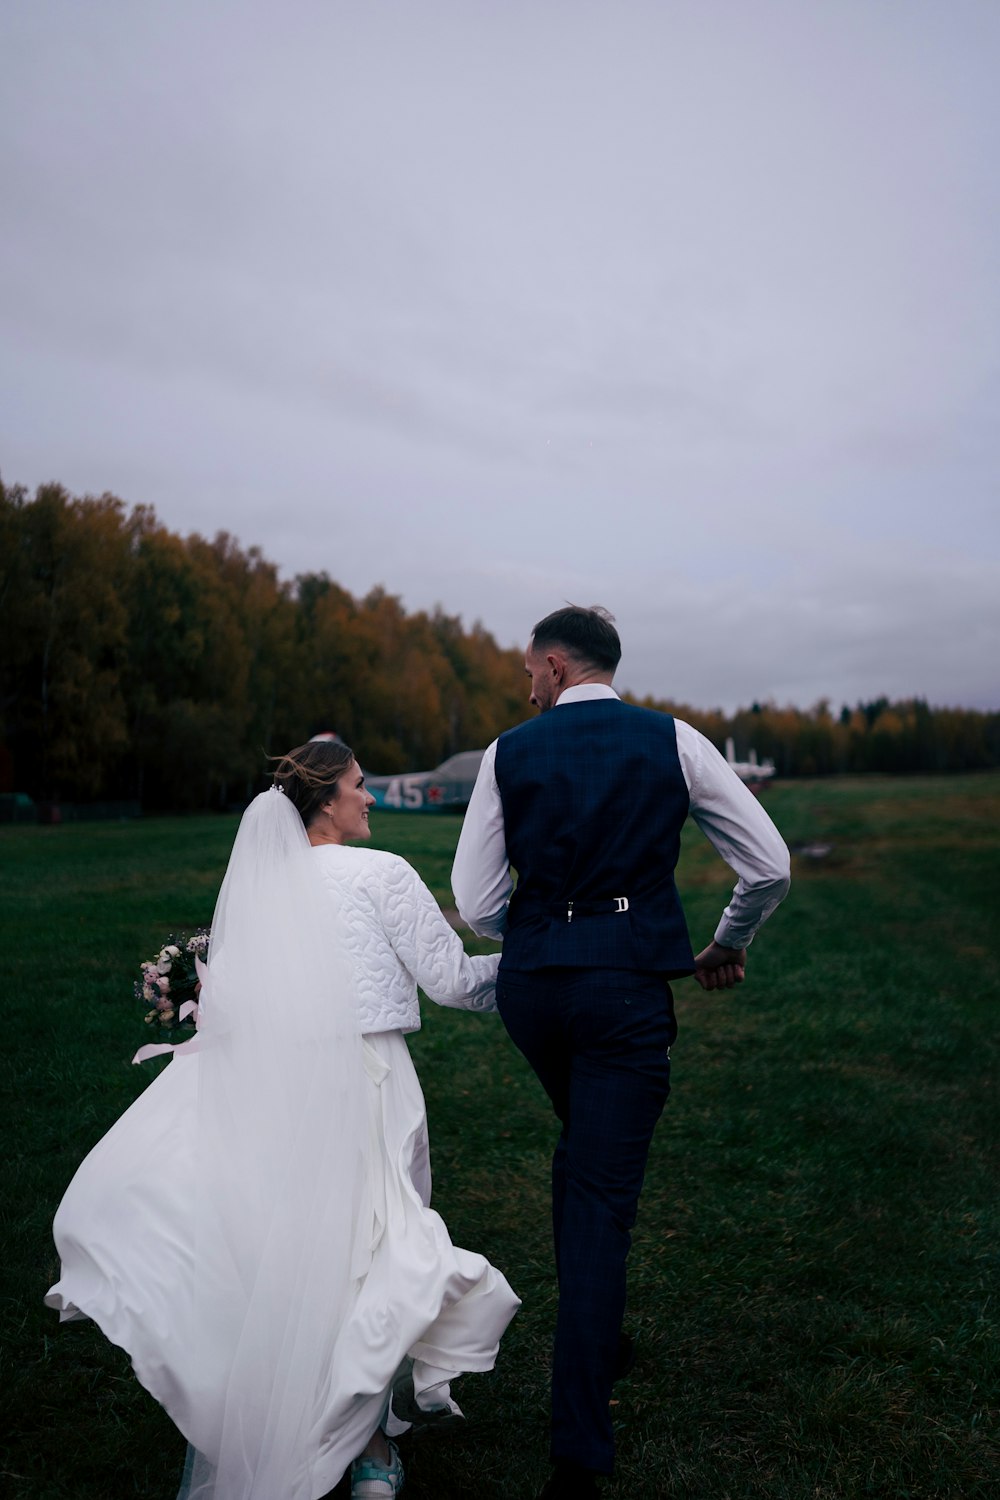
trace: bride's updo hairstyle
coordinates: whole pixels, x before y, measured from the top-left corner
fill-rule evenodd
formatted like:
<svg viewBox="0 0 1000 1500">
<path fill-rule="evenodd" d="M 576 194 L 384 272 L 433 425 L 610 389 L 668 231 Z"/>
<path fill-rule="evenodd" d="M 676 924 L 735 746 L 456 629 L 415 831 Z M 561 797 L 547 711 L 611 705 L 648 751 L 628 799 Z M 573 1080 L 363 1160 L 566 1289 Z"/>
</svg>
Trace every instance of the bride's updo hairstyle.
<svg viewBox="0 0 1000 1500">
<path fill-rule="evenodd" d="M 274 775 L 274 784 L 288 796 L 301 816 L 304 826 L 308 828 L 325 802 L 338 795 L 338 781 L 354 760 L 353 750 L 341 742 L 328 740 L 309 741 L 281 757 Z"/>
</svg>

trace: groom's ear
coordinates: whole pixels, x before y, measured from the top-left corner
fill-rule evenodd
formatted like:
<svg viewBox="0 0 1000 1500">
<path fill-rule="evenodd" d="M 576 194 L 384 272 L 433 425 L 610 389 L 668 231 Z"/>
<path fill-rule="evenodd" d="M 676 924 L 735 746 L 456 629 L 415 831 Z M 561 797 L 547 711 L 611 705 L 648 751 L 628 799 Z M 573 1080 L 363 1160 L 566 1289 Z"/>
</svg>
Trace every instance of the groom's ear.
<svg viewBox="0 0 1000 1500">
<path fill-rule="evenodd" d="M 556 682 L 561 683 L 565 676 L 568 668 L 568 658 L 565 653 L 555 651 L 546 654 L 545 660 Z"/>
</svg>

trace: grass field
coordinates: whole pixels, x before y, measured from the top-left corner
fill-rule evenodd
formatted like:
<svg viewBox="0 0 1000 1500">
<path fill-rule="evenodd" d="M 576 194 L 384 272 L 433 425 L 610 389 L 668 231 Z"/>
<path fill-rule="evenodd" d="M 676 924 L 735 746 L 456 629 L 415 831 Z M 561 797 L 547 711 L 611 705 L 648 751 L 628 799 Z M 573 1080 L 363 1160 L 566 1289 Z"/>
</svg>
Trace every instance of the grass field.
<svg viewBox="0 0 1000 1500">
<path fill-rule="evenodd" d="M 765 802 L 790 844 L 830 843 L 825 859 L 793 858 L 793 892 L 753 947 L 746 985 L 732 995 L 704 996 L 689 980 L 676 987 L 682 1035 L 674 1053 L 674 1091 L 653 1147 L 631 1262 L 629 1323 L 641 1339 L 638 1369 L 616 1391 L 620 1467 L 608 1495 L 649 1500 L 850 1500 L 862 1496 L 993 1500 L 1000 1492 L 997 1332 L 998 980 L 994 952 L 1000 878 L 1000 775 L 958 778 L 831 780 L 773 786 Z M 174 1497 L 184 1443 L 131 1376 L 127 1360 L 86 1324 L 60 1328 L 40 1300 L 56 1273 L 50 1217 L 78 1161 L 143 1086 L 148 1074 L 128 1062 L 143 1029 L 130 992 L 136 967 L 170 929 L 208 921 L 236 823 L 228 818 L 0 830 L 0 920 L 8 1017 L 1 1063 L 7 1112 L 3 1279 L 4 1492 L 17 1500 L 105 1500 L 115 1496 Z M 547 1220 L 547 1164 L 554 1133 L 543 1095 L 496 1021 L 426 1006 L 424 1028 L 411 1045 L 428 1100 L 437 1205 L 457 1242 L 490 1255 L 524 1299 L 492 1376 L 467 1378 L 458 1393 L 469 1421 L 458 1438 L 409 1445 L 410 1500 L 531 1497 L 546 1471 L 547 1359 L 555 1305 Z M 409 857 L 445 903 L 458 821 L 379 814 L 374 840 Z M 731 882 L 693 827 L 687 837 L 679 877 L 696 946 L 708 941 Z"/>
</svg>

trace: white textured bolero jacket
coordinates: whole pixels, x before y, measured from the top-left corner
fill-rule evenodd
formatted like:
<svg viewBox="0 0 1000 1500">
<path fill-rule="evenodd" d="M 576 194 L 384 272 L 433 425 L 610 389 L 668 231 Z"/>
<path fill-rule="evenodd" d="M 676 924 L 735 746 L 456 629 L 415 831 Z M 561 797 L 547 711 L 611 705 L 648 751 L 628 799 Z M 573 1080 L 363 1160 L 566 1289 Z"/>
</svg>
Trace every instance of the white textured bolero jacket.
<svg viewBox="0 0 1000 1500">
<path fill-rule="evenodd" d="M 447 923 L 436 900 L 414 869 L 401 856 L 360 846 L 317 845 L 313 851 L 338 918 L 355 985 L 362 1033 L 418 1030 L 421 1024 L 417 992 L 418 984 L 430 998 L 445 1006 L 482 1011 L 495 1011 L 495 984 L 499 955 L 469 957 L 459 937 Z"/>
</svg>

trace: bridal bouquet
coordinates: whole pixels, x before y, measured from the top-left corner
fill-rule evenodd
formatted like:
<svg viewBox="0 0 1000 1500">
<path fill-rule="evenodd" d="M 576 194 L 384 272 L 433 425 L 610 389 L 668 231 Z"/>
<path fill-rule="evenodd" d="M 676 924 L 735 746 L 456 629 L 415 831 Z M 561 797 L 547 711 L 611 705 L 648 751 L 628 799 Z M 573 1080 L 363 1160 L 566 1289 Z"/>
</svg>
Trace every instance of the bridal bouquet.
<svg viewBox="0 0 1000 1500">
<path fill-rule="evenodd" d="M 197 1014 L 197 998 L 200 982 L 196 967 L 196 960 L 204 961 L 209 947 L 210 929 L 201 928 L 190 935 L 182 933 L 169 936 L 156 958 L 142 963 L 140 979 L 133 986 L 136 999 L 146 1007 L 145 1023 L 156 1028 L 158 1034 L 172 1038 L 180 1032 L 186 1033 L 195 1030 Z"/>
</svg>

